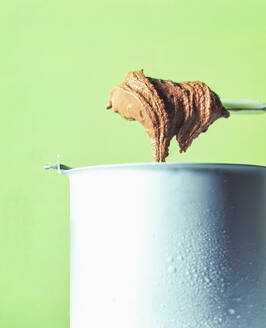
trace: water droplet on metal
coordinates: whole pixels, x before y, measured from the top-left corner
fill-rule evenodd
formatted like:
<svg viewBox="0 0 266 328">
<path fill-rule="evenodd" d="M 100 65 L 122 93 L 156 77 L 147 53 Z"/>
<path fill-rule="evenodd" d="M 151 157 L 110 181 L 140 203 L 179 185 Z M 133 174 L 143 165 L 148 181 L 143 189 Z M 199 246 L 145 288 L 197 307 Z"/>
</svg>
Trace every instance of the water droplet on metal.
<svg viewBox="0 0 266 328">
<path fill-rule="evenodd" d="M 178 261 L 181 261 L 185 258 L 181 255 L 178 255 L 177 258 Z"/>
<path fill-rule="evenodd" d="M 176 272 L 176 268 L 172 265 L 171 264 L 168 268 L 168 270 L 171 274 L 172 273 Z"/>
<path fill-rule="evenodd" d="M 228 310 L 229 314 L 234 315 L 235 314 L 235 310 L 232 308 L 231 308 Z"/>
<path fill-rule="evenodd" d="M 173 257 L 172 256 L 168 256 L 167 259 L 167 261 L 168 263 L 173 262 Z"/>
<path fill-rule="evenodd" d="M 204 279 L 206 283 L 210 283 L 210 279 L 209 278 L 205 276 Z"/>
</svg>

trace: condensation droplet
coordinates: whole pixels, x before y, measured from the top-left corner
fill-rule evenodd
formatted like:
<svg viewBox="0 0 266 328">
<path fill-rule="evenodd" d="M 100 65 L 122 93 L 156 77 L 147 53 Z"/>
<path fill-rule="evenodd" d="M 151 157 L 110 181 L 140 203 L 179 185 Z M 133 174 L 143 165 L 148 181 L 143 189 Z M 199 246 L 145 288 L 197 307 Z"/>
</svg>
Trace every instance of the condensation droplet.
<svg viewBox="0 0 266 328">
<path fill-rule="evenodd" d="M 171 264 L 168 268 L 168 270 L 171 274 L 172 273 L 176 272 L 176 268 L 172 265 Z"/>
<path fill-rule="evenodd" d="M 237 314 L 236 319 L 240 319 L 241 317 L 242 316 L 238 315 Z"/>
<path fill-rule="evenodd" d="M 167 259 L 167 261 L 168 263 L 173 262 L 173 257 L 172 256 L 168 256 Z"/>
<path fill-rule="evenodd" d="M 204 279 L 206 283 L 210 283 L 210 279 L 209 278 L 205 276 Z"/>
<path fill-rule="evenodd" d="M 235 314 L 235 310 L 232 308 L 228 310 L 229 314 L 234 315 Z"/>
</svg>

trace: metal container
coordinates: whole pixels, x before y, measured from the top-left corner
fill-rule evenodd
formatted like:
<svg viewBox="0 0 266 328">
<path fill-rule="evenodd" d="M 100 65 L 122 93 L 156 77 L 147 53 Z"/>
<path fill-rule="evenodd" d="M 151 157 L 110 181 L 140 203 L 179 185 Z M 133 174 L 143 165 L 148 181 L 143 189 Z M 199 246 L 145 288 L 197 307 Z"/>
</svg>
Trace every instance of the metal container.
<svg viewBox="0 0 266 328">
<path fill-rule="evenodd" d="M 71 328 L 219 328 L 265 328 L 266 318 L 266 271 L 265 263 L 266 233 L 265 227 L 266 213 L 266 167 L 248 165 L 208 164 L 145 163 L 98 166 L 59 171 L 70 178 L 71 221 Z"/>
</svg>

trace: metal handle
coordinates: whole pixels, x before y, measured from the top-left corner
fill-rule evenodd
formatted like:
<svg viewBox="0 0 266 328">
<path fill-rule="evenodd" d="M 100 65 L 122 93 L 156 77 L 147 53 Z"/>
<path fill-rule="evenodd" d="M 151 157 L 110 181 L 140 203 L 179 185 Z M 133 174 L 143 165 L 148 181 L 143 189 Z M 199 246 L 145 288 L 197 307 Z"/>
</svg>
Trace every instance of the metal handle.
<svg viewBox="0 0 266 328">
<path fill-rule="evenodd" d="M 266 113 L 266 104 L 262 102 L 256 100 L 244 99 L 233 99 L 231 100 L 222 100 L 222 103 L 224 107 L 233 112 L 241 112 L 244 114 L 253 114 Z"/>
</svg>

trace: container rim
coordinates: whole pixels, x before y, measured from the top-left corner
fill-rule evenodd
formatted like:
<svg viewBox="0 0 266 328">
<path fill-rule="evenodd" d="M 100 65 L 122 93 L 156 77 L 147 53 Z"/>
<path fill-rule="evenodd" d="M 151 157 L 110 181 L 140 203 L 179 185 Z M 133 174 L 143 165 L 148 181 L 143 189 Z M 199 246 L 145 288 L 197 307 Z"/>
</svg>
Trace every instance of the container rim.
<svg viewBox="0 0 266 328">
<path fill-rule="evenodd" d="M 202 169 L 206 168 L 213 169 L 237 169 L 266 170 L 266 166 L 257 165 L 249 164 L 224 163 L 206 163 L 198 162 L 200 163 L 195 162 L 191 163 L 182 162 L 176 163 L 178 162 L 161 162 L 157 163 L 151 162 L 139 162 L 135 163 L 131 163 L 109 164 L 105 164 L 75 168 L 73 168 L 66 170 L 61 170 L 61 174 L 67 175 L 71 175 L 72 173 L 76 173 L 88 171 L 107 169 L 111 169 L 136 168 L 159 169 L 172 168 L 170 169 L 179 168 L 185 169 L 190 168 L 196 169 L 194 168 Z"/>
</svg>

